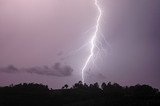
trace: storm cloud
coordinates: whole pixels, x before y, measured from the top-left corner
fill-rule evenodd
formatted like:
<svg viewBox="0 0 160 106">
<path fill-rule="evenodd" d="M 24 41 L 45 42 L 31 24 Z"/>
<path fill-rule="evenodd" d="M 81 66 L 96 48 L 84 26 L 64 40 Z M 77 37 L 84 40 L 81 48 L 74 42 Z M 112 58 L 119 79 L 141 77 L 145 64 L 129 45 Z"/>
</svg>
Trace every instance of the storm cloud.
<svg viewBox="0 0 160 106">
<path fill-rule="evenodd" d="M 73 71 L 73 69 L 68 65 L 63 65 L 60 63 L 55 63 L 54 65 L 50 67 L 47 66 L 39 67 L 40 66 L 28 68 L 23 68 L 19 69 L 12 65 L 8 66 L 9 67 L 0 68 L 0 72 L 7 73 L 25 73 L 36 74 L 40 75 L 53 76 L 63 77 L 66 76 L 71 76 Z"/>
<path fill-rule="evenodd" d="M 19 68 L 18 70 L 15 66 L 12 65 L 7 66 L 9 67 L 0 68 L 0 72 L 9 73 L 14 73 L 19 72 Z"/>
</svg>

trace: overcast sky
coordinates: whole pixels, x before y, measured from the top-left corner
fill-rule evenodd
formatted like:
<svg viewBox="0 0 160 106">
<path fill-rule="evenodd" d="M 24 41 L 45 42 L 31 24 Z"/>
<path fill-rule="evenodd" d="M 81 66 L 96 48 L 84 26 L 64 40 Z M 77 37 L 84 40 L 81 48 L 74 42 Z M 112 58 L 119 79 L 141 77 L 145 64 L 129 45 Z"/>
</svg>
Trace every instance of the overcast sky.
<svg viewBox="0 0 160 106">
<path fill-rule="evenodd" d="M 14 83 L 14 84 L 26 82 L 34 82 L 46 84 L 54 88 L 59 88 L 66 83 L 71 85 L 80 80 L 81 80 L 81 70 L 88 55 L 90 46 L 88 44 L 80 49 L 78 48 L 87 43 L 91 38 L 97 16 L 97 9 L 94 4 L 94 0 L 0 0 L 0 86 L 8 85 Z M 160 41 L 160 0 L 99 0 L 99 3 L 103 11 L 99 32 L 99 36 L 103 34 L 108 44 L 104 43 L 104 39 L 100 38 L 102 45 L 105 50 L 99 54 L 94 64 L 90 65 L 85 72 L 85 82 L 89 83 L 98 82 L 116 82 L 125 85 L 133 85 L 138 83 L 143 84 L 148 84 L 158 88 L 160 88 L 160 64 L 160 47 L 159 49 Z"/>
</svg>

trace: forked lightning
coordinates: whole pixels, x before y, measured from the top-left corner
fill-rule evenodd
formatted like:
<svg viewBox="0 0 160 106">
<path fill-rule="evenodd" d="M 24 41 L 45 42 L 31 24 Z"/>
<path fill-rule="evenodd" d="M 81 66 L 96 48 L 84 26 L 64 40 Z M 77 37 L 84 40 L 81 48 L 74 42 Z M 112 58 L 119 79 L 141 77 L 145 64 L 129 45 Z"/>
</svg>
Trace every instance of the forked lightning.
<svg viewBox="0 0 160 106">
<path fill-rule="evenodd" d="M 89 43 L 91 46 L 90 50 L 90 54 L 87 59 L 82 69 L 82 80 L 83 84 L 85 81 L 84 77 L 84 73 L 87 67 L 91 61 L 91 60 L 95 54 L 94 55 L 94 50 L 96 46 L 96 42 L 97 38 L 100 25 L 100 21 L 102 16 L 102 11 L 98 2 L 98 0 L 94 0 L 94 3 L 98 11 L 98 16 L 96 21 L 95 30 L 91 39 L 89 42 Z"/>
</svg>

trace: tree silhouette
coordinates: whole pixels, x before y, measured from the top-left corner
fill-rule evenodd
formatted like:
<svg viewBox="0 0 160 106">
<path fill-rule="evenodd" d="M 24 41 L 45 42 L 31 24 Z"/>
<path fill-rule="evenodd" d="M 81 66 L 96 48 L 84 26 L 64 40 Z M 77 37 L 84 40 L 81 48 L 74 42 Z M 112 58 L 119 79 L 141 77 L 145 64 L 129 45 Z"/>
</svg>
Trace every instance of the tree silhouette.
<svg viewBox="0 0 160 106">
<path fill-rule="evenodd" d="M 69 86 L 66 84 L 61 88 L 64 89 L 68 89 Z"/>
<path fill-rule="evenodd" d="M 104 91 L 107 87 L 106 83 L 102 83 L 101 87 Z"/>
<path fill-rule="evenodd" d="M 74 84 L 73 87 L 75 89 L 83 89 L 84 87 L 83 83 L 81 82 L 83 81 L 79 81 L 79 82 Z"/>
<path fill-rule="evenodd" d="M 16 85 L 12 85 L 4 87 L 0 87 L 0 106 L 9 106 L 13 105 L 19 106 L 40 105 L 67 106 L 118 106 L 159 106 L 160 104 L 160 94 L 159 90 L 151 87 L 152 86 L 146 85 L 138 85 L 127 87 L 123 87 L 116 83 L 113 83 L 113 85 L 110 81 L 108 84 L 104 83 L 101 84 L 101 88 L 100 88 L 98 83 L 90 84 L 89 86 L 85 83 L 84 85 L 80 80 L 79 82 L 74 84 L 72 88 L 68 88 L 68 86 L 66 83 L 62 88 L 62 89 L 55 90 L 53 89 L 49 89 L 48 86 L 40 84 L 30 83 L 29 84 L 25 83 Z"/>
</svg>

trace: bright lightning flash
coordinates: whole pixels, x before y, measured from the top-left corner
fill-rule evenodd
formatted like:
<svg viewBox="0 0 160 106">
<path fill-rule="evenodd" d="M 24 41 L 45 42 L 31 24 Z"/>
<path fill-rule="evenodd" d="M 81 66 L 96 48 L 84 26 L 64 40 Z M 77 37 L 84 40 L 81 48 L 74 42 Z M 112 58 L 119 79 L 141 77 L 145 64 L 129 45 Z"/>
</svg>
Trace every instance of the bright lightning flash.
<svg viewBox="0 0 160 106">
<path fill-rule="evenodd" d="M 89 43 L 91 46 L 90 50 L 90 54 L 87 59 L 82 69 L 82 80 L 83 84 L 85 81 L 84 76 L 84 72 L 86 69 L 91 60 L 95 54 L 94 55 L 94 50 L 96 46 L 96 42 L 98 34 L 100 23 L 100 22 L 102 15 L 102 11 L 98 3 L 98 0 L 95 0 L 95 5 L 98 10 L 99 14 L 96 21 L 95 30 L 91 39 L 89 42 Z"/>
</svg>

